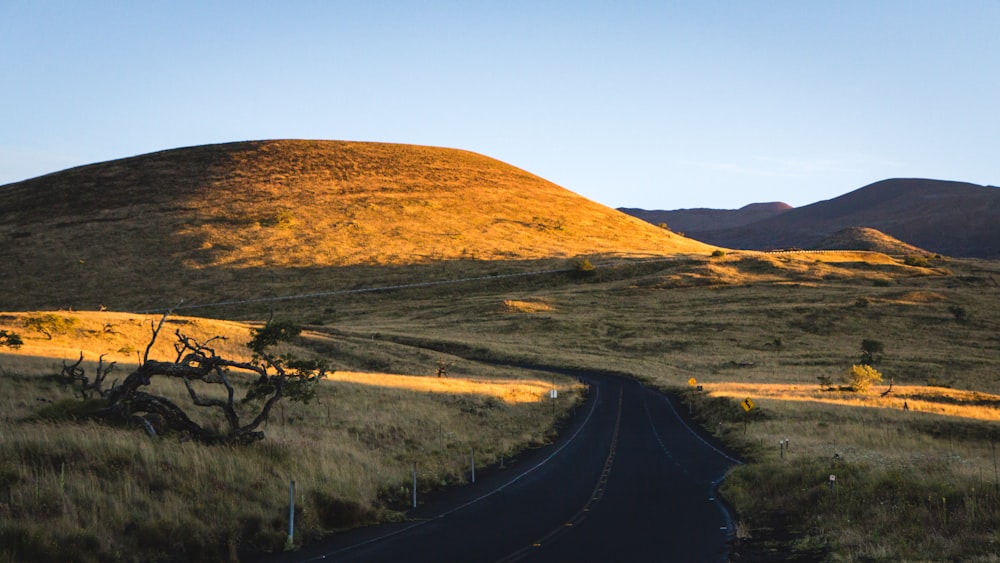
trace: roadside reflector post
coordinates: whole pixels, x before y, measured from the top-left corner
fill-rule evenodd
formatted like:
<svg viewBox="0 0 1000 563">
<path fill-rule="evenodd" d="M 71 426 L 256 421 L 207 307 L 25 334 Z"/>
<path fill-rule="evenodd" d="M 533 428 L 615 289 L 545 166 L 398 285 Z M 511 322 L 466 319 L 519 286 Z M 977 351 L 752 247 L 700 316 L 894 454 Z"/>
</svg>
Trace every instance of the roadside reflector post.
<svg viewBox="0 0 1000 563">
<path fill-rule="evenodd" d="M 417 507 L 417 479 L 416 462 L 413 462 L 412 469 L 412 507 L 415 508 Z"/>
<path fill-rule="evenodd" d="M 294 479 L 290 481 L 289 494 L 289 511 L 288 534 L 285 547 L 286 551 L 294 549 L 294 509 L 295 487 L 295 482 Z"/>
<path fill-rule="evenodd" d="M 835 491 L 836 476 L 832 473 L 829 477 L 829 487 L 831 492 Z"/>
<path fill-rule="evenodd" d="M 476 480 L 475 469 L 476 471 L 474 448 L 473 448 L 470 455 L 471 469 L 471 483 L 475 484 Z"/>
</svg>

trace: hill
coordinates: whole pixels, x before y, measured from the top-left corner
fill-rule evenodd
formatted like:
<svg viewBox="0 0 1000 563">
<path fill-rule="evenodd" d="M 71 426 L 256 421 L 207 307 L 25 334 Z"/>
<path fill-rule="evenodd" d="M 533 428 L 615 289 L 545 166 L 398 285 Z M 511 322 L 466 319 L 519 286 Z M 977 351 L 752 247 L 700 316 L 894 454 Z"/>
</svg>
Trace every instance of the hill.
<svg viewBox="0 0 1000 563">
<path fill-rule="evenodd" d="M 839 197 L 791 210 L 776 216 L 739 227 L 695 232 L 686 230 L 687 235 L 711 244 L 728 247 L 759 250 L 787 247 L 812 247 L 839 230 L 851 227 L 869 227 L 931 252 L 957 257 L 1000 258 L 1000 188 L 965 183 L 923 179 L 891 179 L 874 183 Z"/>
<path fill-rule="evenodd" d="M 920 255 L 929 254 L 925 250 L 903 242 L 875 229 L 863 227 L 851 227 L 836 232 L 816 243 L 812 248 L 818 250 L 858 250 L 878 252 L 890 255 Z"/>
<path fill-rule="evenodd" d="M 0 310 L 55 307 L 98 308 L 135 308 L 176 299 L 245 298 L 310 289 L 333 268 L 406 265 L 461 261 L 479 264 L 599 254 L 661 254 L 704 251 L 712 247 L 677 236 L 594 202 L 525 171 L 484 156 L 460 150 L 406 145 L 329 141 L 276 140 L 222 144 L 177 149 L 84 166 L 0 187 L 0 262 L 15 265 L 0 272 L 0 284 L 13 289 L 0 296 Z"/>
<path fill-rule="evenodd" d="M 666 224 L 671 230 L 688 235 L 701 232 L 738 227 L 779 215 L 793 208 L 789 205 L 781 202 L 753 203 L 736 210 L 703 208 L 670 210 L 647 210 L 632 208 L 618 208 L 623 212 L 646 221 L 655 225 Z"/>
</svg>

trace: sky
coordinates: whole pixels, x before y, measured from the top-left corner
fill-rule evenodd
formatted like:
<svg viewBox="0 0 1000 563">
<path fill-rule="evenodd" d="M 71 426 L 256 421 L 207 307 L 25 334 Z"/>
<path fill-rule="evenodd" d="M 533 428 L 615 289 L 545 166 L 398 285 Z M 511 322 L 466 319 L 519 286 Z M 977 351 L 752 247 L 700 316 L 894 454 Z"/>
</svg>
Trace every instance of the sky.
<svg viewBox="0 0 1000 563">
<path fill-rule="evenodd" d="M 448 0 L 116 1 L 0 0 L 0 185 L 75 166 L 179 147 L 244 140 L 288 138 L 390 142 L 459 148 L 495 157 L 607 206 L 653 209 L 737 208 L 750 203 L 778 201 L 800 206 L 836 197 L 876 181 L 894 177 L 924 177 L 1000 186 L 1000 0 L 674 0 L 642 1 Z"/>
</svg>

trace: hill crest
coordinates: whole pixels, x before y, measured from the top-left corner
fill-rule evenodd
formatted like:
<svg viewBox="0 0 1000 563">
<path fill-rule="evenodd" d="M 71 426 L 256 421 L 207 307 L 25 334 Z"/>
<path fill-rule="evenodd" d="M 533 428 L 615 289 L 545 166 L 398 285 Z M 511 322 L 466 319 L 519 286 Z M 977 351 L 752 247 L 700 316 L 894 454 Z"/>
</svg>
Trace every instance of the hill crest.
<svg viewBox="0 0 1000 563">
<path fill-rule="evenodd" d="M 831 234 L 811 247 L 816 250 L 854 250 L 878 252 L 889 255 L 926 255 L 927 251 L 894 238 L 875 229 L 864 227 L 849 227 Z"/>
<path fill-rule="evenodd" d="M 232 143 L 175 149 L 75 168 L 0 187 L 0 240 L 18 241 L 1 250 L 3 262 L 15 264 L 17 272 L 0 273 L 23 280 L 19 284 L 70 288 L 63 278 L 77 278 L 74 292 L 88 294 L 107 305 L 117 304 L 113 280 L 162 295 L 164 279 L 202 277 L 221 269 L 231 276 L 254 269 L 296 270 L 366 265 L 406 265 L 452 260 L 485 261 L 554 258 L 605 253 L 642 255 L 708 251 L 713 247 L 678 236 L 589 200 L 516 167 L 467 151 L 422 146 L 336 141 L 273 140 Z"/>
</svg>

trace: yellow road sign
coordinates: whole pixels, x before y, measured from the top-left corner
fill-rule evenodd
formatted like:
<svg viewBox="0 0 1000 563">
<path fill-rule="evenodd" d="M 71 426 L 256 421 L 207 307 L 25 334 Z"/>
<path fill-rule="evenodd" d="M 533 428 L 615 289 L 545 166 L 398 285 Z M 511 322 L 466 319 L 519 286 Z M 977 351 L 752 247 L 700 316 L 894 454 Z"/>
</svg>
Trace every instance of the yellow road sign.
<svg viewBox="0 0 1000 563">
<path fill-rule="evenodd" d="M 754 408 L 755 408 L 755 404 L 752 399 L 748 397 L 743 400 L 741 404 L 744 410 L 748 412 Z"/>
<path fill-rule="evenodd" d="M 695 378 L 693 377 L 691 377 L 688 381 L 689 385 L 692 386 L 696 386 L 697 382 Z"/>
</svg>

